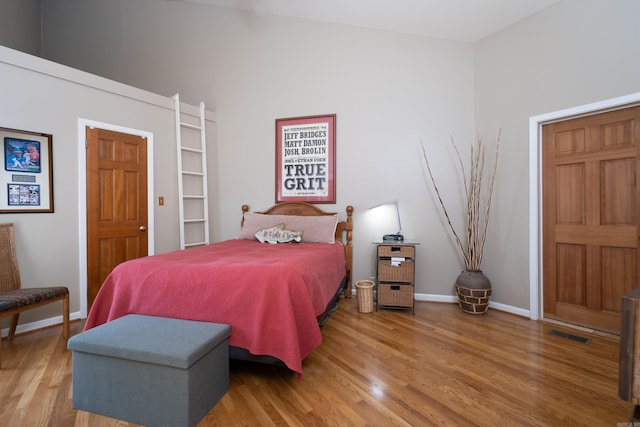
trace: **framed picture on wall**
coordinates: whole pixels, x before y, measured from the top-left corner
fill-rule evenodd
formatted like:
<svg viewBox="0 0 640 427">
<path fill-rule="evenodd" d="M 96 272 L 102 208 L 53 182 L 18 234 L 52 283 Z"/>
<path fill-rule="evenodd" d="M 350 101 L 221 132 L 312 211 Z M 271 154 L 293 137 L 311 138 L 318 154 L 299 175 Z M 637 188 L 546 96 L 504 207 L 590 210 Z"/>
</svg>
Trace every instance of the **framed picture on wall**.
<svg viewBox="0 0 640 427">
<path fill-rule="evenodd" d="M 335 190 L 336 181 L 335 174 L 336 118 L 336 114 L 276 119 L 276 202 L 291 201 L 303 201 L 313 203 L 335 203 L 336 199 Z"/>
<path fill-rule="evenodd" d="M 0 172 L 0 213 L 48 213 L 53 212 L 53 174 L 52 151 L 52 135 L 0 127 L 0 140 L 3 166 Z"/>
</svg>

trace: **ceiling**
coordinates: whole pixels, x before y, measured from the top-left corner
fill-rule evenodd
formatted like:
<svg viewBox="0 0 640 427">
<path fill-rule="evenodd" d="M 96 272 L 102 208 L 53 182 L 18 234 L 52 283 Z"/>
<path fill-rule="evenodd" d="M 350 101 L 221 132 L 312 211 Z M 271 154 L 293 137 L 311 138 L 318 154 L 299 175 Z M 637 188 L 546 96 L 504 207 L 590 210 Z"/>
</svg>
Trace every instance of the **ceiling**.
<svg viewBox="0 0 640 427">
<path fill-rule="evenodd" d="M 378 29 L 401 33 L 441 38 L 466 42 L 473 42 L 519 21 L 548 7 L 561 2 L 563 0 L 186 0 L 201 3 L 242 9 L 254 12 L 351 25 L 373 29 Z"/>
</svg>

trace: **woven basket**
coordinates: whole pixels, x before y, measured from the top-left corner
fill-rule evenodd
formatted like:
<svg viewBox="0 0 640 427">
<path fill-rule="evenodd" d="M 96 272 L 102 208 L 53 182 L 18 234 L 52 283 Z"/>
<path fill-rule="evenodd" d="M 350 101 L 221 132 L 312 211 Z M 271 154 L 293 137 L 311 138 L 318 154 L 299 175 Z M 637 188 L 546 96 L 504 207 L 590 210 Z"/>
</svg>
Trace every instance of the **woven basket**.
<svg viewBox="0 0 640 427">
<path fill-rule="evenodd" d="M 414 272 L 414 263 L 410 260 L 403 261 L 396 266 L 392 264 L 391 260 L 387 259 L 378 260 L 378 275 L 382 280 L 392 282 L 403 282 L 408 283 L 413 282 Z"/>
<path fill-rule="evenodd" d="M 358 302 L 358 306 L 359 312 L 366 313 L 373 312 L 374 307 L 373 300 L 374 300 L 373 296 L 374 282 L 370 280 L 362 280 L 355 283 Z"/>
<path fill-rule="evenodd" d="M 413 306 L 414 300 L 413 286 L 406 284 L 380 284 L 378 291 L 378 302 L 379 306 L 411 307 Z"/>
</svg>

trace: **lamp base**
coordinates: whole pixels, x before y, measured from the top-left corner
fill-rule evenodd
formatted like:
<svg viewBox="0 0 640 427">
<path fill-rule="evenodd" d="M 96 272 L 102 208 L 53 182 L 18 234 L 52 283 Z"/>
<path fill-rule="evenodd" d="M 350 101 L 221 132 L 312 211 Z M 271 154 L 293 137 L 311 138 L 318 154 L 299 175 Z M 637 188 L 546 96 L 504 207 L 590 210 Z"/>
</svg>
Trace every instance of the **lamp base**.
<svg viewBox="0 0 640 427">
<path fill-rule="evenodd" d="M 388 234 L 383 236 L 383 242 L 387 243 L 388 242 L 392 242 L 390 243 L 397 242 L 403 242 L 405 237 L 401 234 L 397 233 L 398 234 Z"/>
</svg>

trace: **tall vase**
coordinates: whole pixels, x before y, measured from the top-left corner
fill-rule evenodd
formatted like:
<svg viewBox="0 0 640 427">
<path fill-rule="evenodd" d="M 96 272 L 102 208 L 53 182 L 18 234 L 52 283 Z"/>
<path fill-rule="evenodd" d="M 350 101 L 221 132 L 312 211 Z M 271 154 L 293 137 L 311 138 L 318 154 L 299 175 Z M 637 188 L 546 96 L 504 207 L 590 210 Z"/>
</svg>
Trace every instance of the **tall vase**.
<svg viewBox="0 0 640 427">
<path fill-rule="evenodd" d="M 481 270 L 463 270 L 456 279 L 455 286 L 461 310 L 467 313 L 474 314 L 483 314 L 487 312 L 492 292 L 492 286 L 490 280 L 485 276 Z"/>
</svg>

